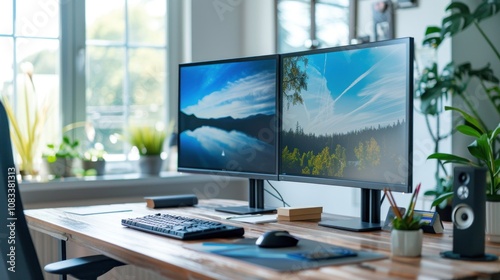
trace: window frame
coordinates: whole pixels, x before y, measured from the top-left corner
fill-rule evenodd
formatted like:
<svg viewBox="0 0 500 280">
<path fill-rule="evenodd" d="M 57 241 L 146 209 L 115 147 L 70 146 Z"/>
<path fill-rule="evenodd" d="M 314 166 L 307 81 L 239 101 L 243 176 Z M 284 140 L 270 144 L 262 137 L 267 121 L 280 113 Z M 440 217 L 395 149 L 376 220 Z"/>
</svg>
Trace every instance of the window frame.
<svg viewBox="0 0 500 280">
<path fill-rule="evenodd" d="M 59 116 L 55 124 L 56 130 L 60 132 L 65 125 L 80 122 L 86 120 L 86 43 L 86 35 L 85 10 L 86 0 L 62 1 L 53 2 L 59 9 L 58 21 L 59 34 L 53 37 L 35 36 L 24 36 L 16 35 L 16 8 L 17 0 L 9 0 L 12 4 L 12 9 L 8 9 L 12 15 L 12 30 L 4 34 L 0 34 L 0 37 L 12 40 L 13 70 L 13 78 L 19 74 L 16 41 L 23 38 L 48 39 L 57 40 L 59 61 L 57 67 L 59 91 L 59 107 L 53 108 Z M 191 57 L 190 38 L 191 33 L 188 29 L 191 25 L 191 3 L 184 1 L 173 0 L 165 2 L 167 11 L 165 18 L 166 24 L 166 45 L 159 48 L 165 51 L 165 85 L 163 92 L 165 105 L 163 110 L 165 124 L 177 119 L 178 64 L 185 61 L 189 61 Z M 118 162 L 119 170 L 111 173 L 134 173 L 134 169 L 125 152 Z M 14 103 L 18 90 L 18 84 L 13 81 Z M 75 136 L 75 131 L 69 131 L 69 136 Z"/>
<path fill-rule="evenodd" d="M 87 46 L 86 37 L 85 8 L 86 0 L 78 0 L 74 1 L 60 1 L 60 58 L 60 67 L 61 71 L 60 75 L 61 105 L 61 127 L 73 123 L 84 121 L 86 120 L 86 54 Z M 178 1 L 167 1 L 166 27 L 165 60 L 165 66 L 166 74 L 165 81 L 166 85 L 164 95 L 165 95 L 163 112 L 166 118 L 165 123 L 177 118 L 176 109 L 177 111 L 177 66 L 179 63 L 179 47 L 171 44 L 170 42 L 174 42 L 183 41 L 178 39 L 182 37 L 182 30 L 174 27 L 183 24 L 180 15 L 184 5 Z M 124 44 L 127 53 L 131 44 L 124 42 Z M 74 132 L 69 131 L 71 137 L 75 137 Z M 127 79 L 124 84 L 129 84 Z M 127 91 L 123 94 L 127 95 Z"/>
<path fill-rule="evenodd" d="M 323 2 L 320 0 L 295 0 L 298 2 L 302 2 L 310 5 L 309 16 L 309 36 L 308 41 L 310 41 L 310 46 L 308 47 L 304 46 L 303 49 L 297 49 L 296 51 L 311 49 L 321 48 L 326 46 L 317 45 L 319 44 L 317 39 L 316 6 L 317 4 L 321 4 Z M 349 0 L 349 36 L 348 41 L 350 42 L 356 37 L 357 13 L 357 0 Z M 279 12 L 278 6 L 281 0 L 275 0 L 276 36 L 276 50 L 281 52 L 279 31 L 280 25 L 278 16 Z"/>
</svg>

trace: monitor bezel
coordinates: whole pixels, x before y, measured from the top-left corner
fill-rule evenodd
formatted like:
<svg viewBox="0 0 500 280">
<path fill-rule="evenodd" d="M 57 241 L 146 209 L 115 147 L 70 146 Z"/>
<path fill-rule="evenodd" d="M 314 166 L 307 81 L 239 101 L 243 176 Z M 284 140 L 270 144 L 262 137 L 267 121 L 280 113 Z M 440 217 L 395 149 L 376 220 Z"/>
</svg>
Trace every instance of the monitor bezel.
<svg viewBox="0 0 500 280">
<path fill-rule="evenodd" d="M 282 80 L 283 58 L 304 55 L 311 55 L 332 52 L 336 52 L 347 51 L 366 48 L 371 48 L 397 44 L 401 45 L 405 45 L 408 60 L 408 66 L 405 74 L 408 82 L 406 86 L 406 116 L 407 124 L 406 135 L 408 143 L 406 154 L 407 156 L 407 170 L 405 170 L 408 174 L 403 175 L 406 179 L 406 184 L 397 184 L 378 182 L 363 181 L 359 180 L 308 176 L 304 175 L 291 175 L 282 173 L 282 141 L 281 137 L 282 129 L 282 124 L 280 123 L 279 149 L 278 153 L 279 157 L 278 177 L 280 181 L 284 181 L 316 184 L 376 190 L 382 190 L 386 188 L 398 192 L 411 193 L 413 180 L 412 160 L 413 138 L 413 74 L 414 52 L 414 39 L 409 37 L 360 44 L 334 47 L 305 51 L 282 54 L 280 61 L 280 83 Z M 280 84 L 280 91 L 279 95 L 280 101 L 280 105 L 282 105 L 282 85 Z M 283 120 L 283 111 L 280 107 L 280 120 Z"/>
<path fill-rule="evenodd" d="M 278 180 L 279 153 L 279 130 L 280 102 L 279 96 L 280 92 L 280 88 L 279 84 L 280 80 L 280 56 L 277 54 L 273 54 L 267 55 L 246 57 L 214 60 L 184 63 L 179 64 L 178 69 L 178 96 L 177 109 L 178 119 L 180 123 L 181 111 L 181 105 L 180 98 L 181 90 L 180 86 L 182 77 L 181 68 L 186 67 L 193 67 L 203 65 L 209 65 L 225 63 L 243 62 L 265 60 L 275 60 L 276 69 L 275 84 L 276 82 L 275 95 L 276 100 L 275 107 L 275 112 L 276 112 L 273 130 L 275 139 L 275 144 L 274 151 L 276 160 L 275 163 L 274 173 L 269 173 L 246 171 L 235 171 L 211 168 L 189 167 L 180 166 L 179 163 L 182 153 L 180 138 L 180 128 L 177 134 L 178 152 L 178 162 L 177 171 L 180 172 L 215 175 L 222 176 L 228 176 L 252 179 L 269 180 Z"/>
</svg>

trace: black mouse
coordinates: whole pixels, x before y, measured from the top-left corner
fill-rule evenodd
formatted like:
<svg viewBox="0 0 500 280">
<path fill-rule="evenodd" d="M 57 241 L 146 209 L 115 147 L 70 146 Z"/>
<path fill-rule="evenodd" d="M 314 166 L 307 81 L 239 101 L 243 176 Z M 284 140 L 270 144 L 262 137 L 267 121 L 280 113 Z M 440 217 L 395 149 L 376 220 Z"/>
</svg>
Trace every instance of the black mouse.
<svg viewBox="0 0 500 280">
<path fill-rule="evenodd" d="M 257 240 L 256 243 L 257 246 L 265 248 L 279 248 L 296 246 L 299 241 L 300 240 L 292 235 L 287 231 L 269 231 L 260 236 Z"/>
</svg>

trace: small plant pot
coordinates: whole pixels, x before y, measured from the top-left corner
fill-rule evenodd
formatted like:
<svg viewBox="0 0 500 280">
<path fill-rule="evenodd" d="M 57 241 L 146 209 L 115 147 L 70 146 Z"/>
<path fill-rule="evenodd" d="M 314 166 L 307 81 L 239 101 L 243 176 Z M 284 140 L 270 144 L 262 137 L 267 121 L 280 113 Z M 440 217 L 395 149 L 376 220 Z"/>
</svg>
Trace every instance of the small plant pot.
<svg viewBox="0 0 500 280">
<path fill-rule="evenodd" d="M 82 168 L 86 171 L 91 170 L 95 170 L 95 174 L 96 176 L 100 176 L 104 175 L 105 171 L 105 160 L 89 161 L 91 160 L 83 160 L 82 163 Z"/>
<path fill-rule="evenodd" d="M 150 175 L 159 175 L 160 172 L 162 168 L 163 162 L 163 160 L 160 155 L 152 155 L 150 156 L 140 156 L 139 161 L 139 166 L 141 173 L 141 174 Z"/>
<path fill-rule="evenodd" d="M 73 176 L 72 167 L 73 169 L 73 163 L 74 159 L 72 158 L 58 158 L 53 162 L 46 162 L 47 164 L 49 173 L 53 175 L 58 178 L 59 177 L 69 177 Z"/>
<path fill-rule="evenodd" d="M 422 229 L 416 230 L 399 230 L 393 229 L 391 232 L 391 251 L 393 256 L 412 257 L 417 257 L 421 255 L 422 248 L 423 234 Z"/>
</svg>

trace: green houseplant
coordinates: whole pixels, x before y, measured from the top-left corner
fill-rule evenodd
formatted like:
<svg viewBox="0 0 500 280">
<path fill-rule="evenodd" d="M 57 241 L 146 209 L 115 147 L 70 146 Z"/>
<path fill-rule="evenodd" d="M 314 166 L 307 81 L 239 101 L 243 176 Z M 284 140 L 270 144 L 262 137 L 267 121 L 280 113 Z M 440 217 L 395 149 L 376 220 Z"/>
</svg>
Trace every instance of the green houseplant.
<svg viewBox="0 0 500 280">
<path fill-rule="evenodd" d="M 500 152 L 497 145 L 499 141 L 500 127 L 500 122 L 494 130 L 489 130 L 482 125 L 480 121 L 464 111 L 457 108 L 450 107 L 446 107 L 446 110 L 453 110 L 459 112 L 462 116 L 464 120 L 463 124 L 459 125 L 456 129 L 462 134 L 473 137 L 475 139 L 468 147 L 469 152 L 477 161 L 471 160 L 467 158 L 452 154 L 442 153 L 436 153 L 429 156 L 430 159 L 437 159 L 445 163 L 454 163 L 486 168 L 488 173 L 486 192 L 486 233 L 488 241 L 496 242 L 500 242 L 500 222 L 498 218 L 500 211 Z"/>
<path fill-rule="evenodd" d="M 474 69 L 470 63 L 465 63 L 451 68 L 449 84 L 449 88 L 453 91 L 453 95 L 463 102 L 464 109 L 453 107 L 445 107 L 445 110 L 458 113 L 459 117 L 454 129 L 460 133 L 474 139 L 467 147 L 468 152 L 472 159 L 452 154 L 436 152 L 429 156 L 430 159 L 437 159 L 440 164 L 451 163 L 485 167 L 488 171 L 488 184 L 486 191 L 487 200 L 486 205 L 486 234 L 489 241 L 500 242 L 500 222 L 497 217 L 500 213 L 499 167 L 500 163 L 499 137 L 500 129 L 500 96 L 499 79 L 494 75 L 491 64 L 500 65 L 500 53 L 480 24 L 484 20 L 496 15 L 500 10 L 500 0 L 484 0 L 472 13 L 469 7 L 461 2 L 453 2 L 448 8 L 453 13 L 444 19 L 441 27 L 428 27 L 426 34 L 426 43 L 438 45 L 447 37 L 454 36 L 473 25 L 489 47 L 493 54 L 489 63 L 482 68 Z M 489 127 L 487 123 L 475 105 L 474 98 L 478 98 L 473 94 L 483 94 L 483 98 L 489 101 L 494 111 L 494 116 L 488 116 L 488 122 L 495 124 Z M 473 91 L 467 88 L 472 81 L 476 81 L 478 86 Z M 438 198 L 446 199 L 452 196 L 452 192 L 443 194 Z"/>
<path fill-rule="evenodd" d="M 79 150 L 78 152 L 79 140 L 72 140 L 67 136 L 63 136 L 61 143 L 57 145 L 55 144 L 47 144 L 47 150 L 44 154 L 44 157 L 47 163 L 49 172 L 57 178 L 60 177 L 69 177 L 73 175 L 72 169 L 74 160 L 80 157 Z"/>
<path fill-rule="evenodd" d="M 82 167 L 84 171 L 84 175 L 88 176 L 95 175 L 99 176 L 104 175 L 105 171 L 105 166 L 106 162 L 104 156 L 106 155 L 106 151 L 104 149 L 102 144 L 96 143 L 93 147 L 88 149 L 83 153 L 82 160 Z"/>
<path fill-rule="evenodd" d="M 464 120 L 463 124 L 457 125 L 457 130 L 462 134 L 473 137 L 475 139 L 468 147 L 469 153 L 479 161 L 471 160 L 467 158 L 447 153 L 434 153 L 427 158 L 432 159 L 437 159 L 441 161 L 445 164 L 450 163 L 462 164 L 479 167 L 486 167 L 488 171 L 488 185 L 486 191 L 487 199 L 495 201 L 500 201 L 500 151 L 495 147 L 497 142 L 499 141 L 500 127 L 500 122 L 493 131 L 488 129 L 482 125 L 480 121 L 462 110 L 457 108 L 446 106 L 445 110 L 453 110 L 459 112 L 462 116 Z"/>
<path fill-rule="evenodd" d="M 104 175 L 105 167 L 106 163 L 104 155 L 107 154 L 102 143 L 95 142 L 96 134 L 96 130 L 92 123 L 87 121 L 83 121 L 81 122 L 77 122 L 66 125 L 63 129 L 63 134 L 70 133 L 68 132 L 72 131 L 74 136 L 80 139 L 84 150 L 80 157 L 83 170 L 82 175 L 85 176 L 96 176 Z M 83 128 L 83 134 L 78 134 L 76 129 Z"/>
<path fill-rule="evenodd" d="M 484 123 L 474 105 L 473 94 L 469 94 L 471 82 L 477 82 L 487 98 L 495 108 L 500 117 L 500 107 L 497 101 L 499 97 L 498 78 L 494 76 L 493 71 L 490 64 L 478 69 L 474 69 L 471 63 L 467 62 L 458 65 L 451 61 L 440 73 L 436 64 L 424 69 L 416 88 L 416 96 L 420 101 L 420 110 L 426 117 L 428 127 L 435 144 L 434 154 L 439 154 L 439 142 L 457 131 L 459 123 L 450 131 L 445 132 L 441 131 L 439 115 L 444 112 L 444 102 L 451 97 L 457 97 L 479 122 L 485 127 Z M 444 40 L 454 36 L 469 28 L 475 28 L 491 49 L 500 62 L 500 55 L 488 36 L 481 26 L 481 22 L 494 16 L 500 9 L 500 0 L 488 1 L 484 0 L 472 13 L 467 4 L 457 1 L 450 4 L 446 9 L 452 13 L 443 19 L 441 27 L 431 26 L 427 28 L 423 43 L 436 51 Z M 436 182 L 435 189 L 427 191 L 423 195 L 434 196 L 433 206 L 438 210 L 446 206 L 450 209 L 452 193 L 452 179 L 445 169 L 442 161 L 437 161 L 435 174 Z M 429 124 L 430 117 L 434 117 L 435 123 L 434 133 Z"/>
<path fill-rule="evenodd" d="M 163 150 L 163 145 L 167 135 L 166 131 L 162 129 L 152 125 L 146 125 L 142 126 L 138 125 L 132 125 L 129 130 L 130 137 L 129 140 L 131 145 L 137 147 L 138 151 L 141 156 L 156 156 L 161 154 Z"/>
<path fill-rule="evenodd" d="M 162 124 L 136 124 L 130 125 L 129 132 L 129 141 L 132 146 L 136 147 L 140 155 L 139 162 L 139 166 L 141 170 L 141 173 L 151 175 L 158 175 L 161 170 L 163 162 L 161 155 L 163 151 L 163 147 L 165 140 L 173 131 L 174 122 L 171 122 L 166 130 Z"/>
<path fill-rule="evenodd" d="M 42 97 L 36 93 L 33 77 L 34 68 L 31 63 L 26 62 L 19 65 L 24 76 L 22 89 L 17 96 L 20 106 L 18 112 L 24 112 L 16 115 L 13 105 L 7 96 L 1 95 L 1 101 L 4 105 L 11 125 L 11 138 L 16 151 L 19 156 L 18 167 L 20 173 L 23 179 L 32 179 L 38 176 L 40 171 L 37 162 L 41 156 L 41 150 L 43 146 L 41 134 L 47 121 L 47 117 L 50 107 L 50 103 L 48 99 Z"/>
</svg>

